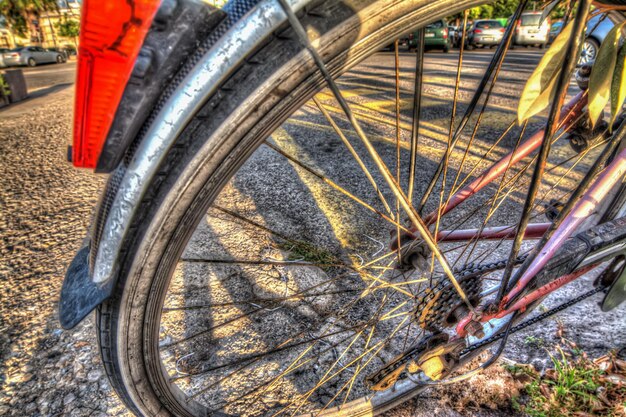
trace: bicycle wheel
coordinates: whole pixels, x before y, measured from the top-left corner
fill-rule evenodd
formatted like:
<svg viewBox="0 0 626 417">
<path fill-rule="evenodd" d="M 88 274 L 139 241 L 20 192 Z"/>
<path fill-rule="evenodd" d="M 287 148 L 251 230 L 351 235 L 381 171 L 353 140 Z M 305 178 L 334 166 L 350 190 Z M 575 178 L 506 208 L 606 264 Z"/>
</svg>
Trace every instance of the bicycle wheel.
<svg viewBox="0 0 626 417">
<path fill-rule="evenodd" d="M 222 416 L 323 415 L 353 416 L 377 414 L 418 393 L 418 385 L 404 378 L 393 389 L 372 394 L 367 378 L 424 337 L 453 325 L 463 302 L 445 280 L 441 267 L 422 246 L 412 244 L 408 252 L 387 249 L 396 240 L 388 234 L 407 230 L 391 193 L 370 161 L 353 155 L 365 155 L 366 147 L 355 143 L 352 135 L 337 137 L 347 123 L 336 114 L 339 107 L 324 89 L 324 79 L 286 22 L 279 30 L 263 33 L 258 48 L 223 72 L 229 75 L 186 127 L 167 156 L 133 220 L 132 234 L 127 236 L 116 291 L 98 310 L 99 343 L 108 375 L 126 405 L 138 415 Z M 378 1 L 347 3 L 331 0 L 307 7 L 299 16 L 333 77 L 345 88 L 360 88 L 359 75 L 377 78 L 379 56 L 354 67 L 408 29 L 481 3 L 472 1 Z M 427 180 L 416 183 L 411 194 L 427 214 L 483 168 L 520 143 L 526 129 L 496 122 L 502 132 L 465 135 L 456 153 L 446 152 L 448 119 L 442 122 L 438 111 L 421 115 L 420 123 L 430 131 L 421 145 L 416 174 L 428 178 L 444 158 L 443 182 L 427 191 Z M 471 227 L 482 230 L 493 225 L 509 225 L 512 212 L 520 212 L 533 161 L 531 155 L 518 167 L 508 167 L 501 181 L 477 194 L 478 204 L 459 207 L 445 216 L 436 214 L 436 232 Z M 606 141 L 601 139 L 580 152 L 569 151 L 569 145 L 557 147 L 532 217 L 542 219 L 559 205 L 543 206 L 544 201 L 567 201 L 578 181 L 592 165 Z M 389 124 L 407 125 L 407 121 L 388 119 L 369 103 L 351 102 L 360 109 L 366 133 L 377 138 L 375 145 L 385 166 L 394 167 L 401 186 L 409 189 L 407 150 Z M 511 241 L 496 234 L 495 238 L 440 242 L 441 251 L 455 271 L 467 271 L 471 263 L 491 263 L 506 256 Z M 458 281 L 472 307 L 476 307 L 501 271 L 501 266 Z M 406 264 L 406 258 L 426 265 L 421 270 Z M 456 104 L 457 88 L 444 101 Z M 306 102 L 318 91 L 317 102 Z M 527 241 L 522 252 L 534 244 Z"/>
</svg>

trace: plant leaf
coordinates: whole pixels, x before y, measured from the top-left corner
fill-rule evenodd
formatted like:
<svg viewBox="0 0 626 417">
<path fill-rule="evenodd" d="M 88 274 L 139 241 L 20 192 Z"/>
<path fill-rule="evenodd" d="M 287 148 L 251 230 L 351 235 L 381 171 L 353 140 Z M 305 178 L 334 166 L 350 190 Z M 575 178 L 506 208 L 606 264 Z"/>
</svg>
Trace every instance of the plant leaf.
<svg viewBox="0 0 626 417">
<path fill-rule="evenodd" d="M 573 27 L 573 20 L 562 30 L 546 53 L 545 53 L 540 62 L 527 82 L 521 95 L 518 107 L 518 121 L 520 124 L 525 120 L 540 112 L 547 107 L 552 97 L 556 79 L 560 73 L 566 52 L 566 47 L 571 35 Z"/>
<path fill-rule="evenodd" d="M 555 0 L 550 3 L 543 9 L 540 22 L 543 23 L 543 22 L 557 5 L 562 1 L 560 0 Z"/>
<path fill-rule="evenodd" d="M 600 48 L 591 72 L 589 82 L 589 115 L 593 127 L 597 122 L 609 100 L 611 93 L 611 84 L 617 59 L 619 40 L 623 23 L 614 26 L 606 36 Z"/>
<path fill-rule="evenodd" d="M 612 126 L 626 98 L 626 73 L 625 69 L 626 59 L 626 46 L 622 46 L 618 54 L 615 69 L 611 86 L 611 118 L 609 127 L 612 131 Z"/>
</svg>

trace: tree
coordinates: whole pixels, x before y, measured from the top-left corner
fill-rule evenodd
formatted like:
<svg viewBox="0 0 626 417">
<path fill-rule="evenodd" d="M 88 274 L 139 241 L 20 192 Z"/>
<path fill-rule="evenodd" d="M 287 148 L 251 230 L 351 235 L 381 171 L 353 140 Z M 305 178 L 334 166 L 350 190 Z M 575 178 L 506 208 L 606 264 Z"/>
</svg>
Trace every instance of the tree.
<svg viewBox="0 0 626 417">
<path fill-rule="evenodd" d="M 79 35 L 80 28 L 80 24 L 77 20 L 69 18 L 68 14 L 66 13 L 63 18 L 63 19 L 55 23 L 55 26 L 59 34 L 64 37 L 68 37 L 73 39 L 76 46 L 78 41 L 76 40 Z"/>
<path fill-rule="evenodd" d="M 29 37 L 34 30 L 32 24 L 33 20 L 39 20 L 39 17 L 42 12 L 59 10 L 56 0 L 0 0 L 0 12 L 5 18 L 7 23 L 14 32 L 22 37 Z"/>
<path fill-rule="evenodd" d="M 0 0 L 0 12 L 5 18 L 8 25 L 12 30 L 15 33 L 22 37 L 26 37 L 29 28 L 28 23 L 28 2 L 23 0 Z"/>
</svg>

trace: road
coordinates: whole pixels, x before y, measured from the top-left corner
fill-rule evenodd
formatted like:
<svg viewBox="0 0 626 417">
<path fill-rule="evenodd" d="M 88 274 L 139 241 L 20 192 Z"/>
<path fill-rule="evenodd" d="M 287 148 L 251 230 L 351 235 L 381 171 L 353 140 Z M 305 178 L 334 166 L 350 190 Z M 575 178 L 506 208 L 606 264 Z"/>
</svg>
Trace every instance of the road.
<svg viewBox="0 0 626 417">
<path fill-rule="evenodd" d="M 24 74 L 29 92 L 32 92 L 47 88 L 72 85 L 75 81 L 76 71 L 76 60 L 74 59 L 62 64 L 45 64 L 35 67 L 21 67 Z"/>
<path fill-rule="evenodd" d="M 88 171 L 74 169 L 65 161 L 65 149 L 71 138 L 73 91 L 76 63 L 67 64 L 25 68 L 24 72 L 32 98 L 23 103 L 0 110 L 0 201 L 2 212 L 0 218 L 0 416 L 38 416 L 61 415 L 102 417 L 129 415 L 112 391 L 104 374 L 95 338 L 94 320 L 90 317 L 72 331 L 61 331 L 57 316 L 57 301 L 65 269 L 86 236 L 91 215 L 105 179 Z M 487 387 L 481 391 L 481 396 L 463 386 L 455 386 L 454 391 L 438 390 L 388 413 L 386 417 L 476 415 L 509 416 L 507 382 L 508 374 L 495 367 L 490 373 L 479 377 L 476 386 Z M 339 84 L 364 118 L 382 115 L 380 131 L 388 135 L 393 113 L 393 53 L 383 52 L 375 55 L 343 77 Z M 447 141 L 447 126 L 450 107 L 444 103 L 454 95 L 453 83 L 458 53 L 428 52 L 425 67 L 426 78 L 422 132 L 425 141 Z M 581 348 L 602 352 L 612 346 L 626 343 L 626 332 L 619 325 L 623 320 L 619 313 L 602 315 L 589 311 L 597 300 L 593 298 L 588 304 L 577 306 L 571 315 L 564 314 L 559 317 Z M 485 130 L 502 128 L 515 118 L 517 94 L 530 73 L 521 67 L 538 62 L 541 55 L 537 49 L 518 49 L 510 53 L 499 77 L 507 85 L 494 88 Z M 459 91 L 459 115 L 463 111 L 491 56 L 491 50 L 468 52 L 464 58 L 464 80 Z M 537 335 L 550 340 L 558 324 L 551 320 L 535 333 L 526 333 L 515 338 L 516 345 L 505 353 L 516 360 L 546 365 L 546 355 L 541 349 L 528 353 L 522 342 L 525 335 Z M 415 55 L 403 52 L 401 58 L 402 112 L 409 112 Z M 455 411 L 453 406 L 462 403 L 473 404 L 471 411 Z M 329 95 L 324 91 L 319 99 L 330 103 Z M 585 324 L 578 319 L 583 314 L 589 318 Z"/>
</svg>

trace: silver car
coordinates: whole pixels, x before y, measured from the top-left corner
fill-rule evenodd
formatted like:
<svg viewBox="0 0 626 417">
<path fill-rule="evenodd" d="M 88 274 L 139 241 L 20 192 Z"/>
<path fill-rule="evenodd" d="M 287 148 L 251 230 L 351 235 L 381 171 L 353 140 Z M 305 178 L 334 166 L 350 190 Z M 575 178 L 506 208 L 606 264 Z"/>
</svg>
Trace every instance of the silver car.
<svg viewBox="0 0 626 417">
<path fill-rule="evenodd" d="M 61 53 L 54 51 L 50 51 L 38 46 L 29 46 L 25 47 L 21 47 L 13 49 L 3 54 L 4 62 L 5 66 L 21 66 L 25 65 L 33 67 L 39 64 L 48 63 L 62 63 L 66 61 L 65 57 Z"/>
<path fill-rule="evenodd" d="M 475 47 L 494 46 L 500 43 L 503 37 L 504 31 L 504 27 L 500 21 L 496 20 L 476 20 L 468 32 L 466 43 L 466 48 L 471 49 Z"/>
</svg>

